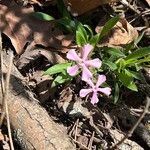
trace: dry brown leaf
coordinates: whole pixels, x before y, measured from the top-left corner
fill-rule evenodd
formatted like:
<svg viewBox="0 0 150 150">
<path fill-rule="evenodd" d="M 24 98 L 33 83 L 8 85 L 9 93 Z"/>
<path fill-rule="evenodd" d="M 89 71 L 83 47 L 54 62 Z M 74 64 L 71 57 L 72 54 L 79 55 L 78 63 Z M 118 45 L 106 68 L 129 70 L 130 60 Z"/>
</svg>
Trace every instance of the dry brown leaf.
<svg viewBox="0 0 150 150">
<path fill-rule="evenodd" d="M 65 4 L 68 9 L 69 10 L 70 10 L 73 15 L 76 16 L 80 15 L 92 9 L 96 8 L 101 5 L 104 4 L 116 1 L 118 0 L 64 0 Z"/>
<path fill-rule="evenodd" d="M 145 0 L 148 4 L 150 7 L 150 0 Z"/>
<path fill-rule="evenodd" d="M 13 45 L 16 50 L 17 53 L 19 54 L 23 53 L 24 49 L 24 47 L 28 41 L 29 42 L 34 41 L 36 45 L 37 44 L 40 44 L 46 47 L 60 47 L 61 41 L 58 41 L 56 38 L 57 36 L 62 35 L 62 32 L 54 27 L 55 27 L 54 23 L 50 22 L 42 21 L 37 19 L 30 15 L 34 12 L 32 7 L 21 7 L 12 1 L 3 0 L 0 5 L 0 14 L 2 17 L 1 16 L 0 26 L 0 30 L 4 33 L 10 38 Z"/>
<path fill-rule="evenodd" d="M 111 46 L 109 47 L 117 46 L 121 46 L 125 45 L 129 43 L 138 37 L 138 33 L 136 29 L 130 24 L 129 24 L 125 18 L 121 18 L 120 20 L 111 31 L 103 40 L 101 44 L 103 46 Z M 97 33 L 101 31 L 103 26 L 101 25 L 101 21 L 97 27 L 96 26 L 96 31 Z"/>
</svg>

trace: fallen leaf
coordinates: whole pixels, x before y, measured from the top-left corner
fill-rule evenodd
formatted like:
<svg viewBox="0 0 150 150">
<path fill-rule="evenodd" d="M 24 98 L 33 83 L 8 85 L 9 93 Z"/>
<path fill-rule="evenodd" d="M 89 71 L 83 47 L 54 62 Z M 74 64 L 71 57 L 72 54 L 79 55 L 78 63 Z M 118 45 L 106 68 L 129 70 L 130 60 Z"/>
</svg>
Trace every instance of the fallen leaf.
<svg viewBox="0 0 150 150">
<path fill-rule="evenodd" d="M 27 83 L 31 90 L 35 92 L 37 96 L 39 101 L 42 103 L 49 99 L 49 98 L 52 94 L 51 85 L 53 78 L 49 75 L 44 75 L 43 77 L 44 71 L 42 70 L 38 70 L 34 72 L 28 77 L 27 78 L 28 83 Z"/>
<path fill-rule="evenodd" d="M 43 56 L 52 64 L 55 65 L 53 64 L 60 63 L 64 63 L 65 61 L 65 59 L 55 51 L 52 49 L 47 49 L 41 48 L 34 46 L 34 43 L 31 43 L 31 45 L 29 45 L 25 52 L 18 58 L 16 58 L 14 62 L 17 67 L 17 68 L 21 70 L 22 69 L 27 65 L 31 63 L 40 57 Z"/>
<path fill-rule="evenodd" d="M 130 24 L 129 24 L 125 18 L 120 18 L 120 19 L 117 23 L 112 29 L 108 35 L 101 41 L 101 46 L 107 46 L 112 47 L 121 46 L 125 45 L 129 43 L 138 37 L 138 33 L 136 29 Z M 96 28 L 96 32 L 98 32 L 96 33 L 101 32 L 101 31 L 103 27 L 104 23 L 102 20 Z"/>
<path fill-rule="evenodd" d="M 55 24 L 52 22 L 48 22 L 39 20 L 35 18 L 30 14 L 34 12 L 34 11 L 32 7 L 24 7 L 18 6 L 14 1 L 10 1 L 4 0 L 0 3 L 0 14 L 2 17 L 1 16 L 0 26 L 0 30 L 10 38 L 12 43 L 18 54 L 22 54 L 24 52 L 24 48 L 28 41 L 29 42 L 34 41 L 35 44 L 39 44 L 44 46 L 45 47 L 60 47 L 61 43 L 56 37 L 63 34 L 61 31 L 56 28 L 55 29 Z"/>
<path fill-rule="evenodd" d="M 72 14 L 72 15 L 77 16 L 82 14 L 88 11 L 98 7 L 98 6 L 112 2 L 116 1 L 118 0 L 64 0 L 65 4 L 69 11 L 70 10 Z"/>
<path fill-rule="evenodd" d="M 149 6 L 150 6 L 150 0 L 145 0 Z"/>
</svg>

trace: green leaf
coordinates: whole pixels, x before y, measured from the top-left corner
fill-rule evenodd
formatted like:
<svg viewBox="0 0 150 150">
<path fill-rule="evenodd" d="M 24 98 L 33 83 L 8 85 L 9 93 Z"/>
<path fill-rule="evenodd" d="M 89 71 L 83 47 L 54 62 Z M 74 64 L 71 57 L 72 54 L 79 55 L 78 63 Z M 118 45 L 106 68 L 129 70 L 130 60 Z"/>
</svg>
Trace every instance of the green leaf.
<svg viewBox="0 0 150 150">
<path fill-rule="evenodd" d="M 51 87 L 54 87 L 64 83 L 68 81 L 71 81 L 73 79 L 70 75 L 65 72 L 63 72 L 57 76 L 52 83 Z"/>
<path fill-rule="evenodd" d="M 77 28 L 77 24 L 76 21 L 72 20 L 68 18 L 62 18 L 56 21 L 59 25 L 63 26 L 63 28 L 64 28 L 68 31 L 74 33 L 75 33 Z"/>
<path fill-rule="evenodd" d="M 143 57 L 149 54 L 150 54 L 150 47 L 144 47 L 146 48 L 141 48 L 136 51 L 134 51 L 134 52 L 130 54 L 125 58 L 126 64 L 130 63 L 130 61 L 135 60 L 139 58 Z"/>
<path fill-rule="evenodd" d="M 130 75 L 131 76 L 136 79 L 141 80 L 143 79 L 143 76 L 138 72 L 133 71 L 129 70 L 126 69 L 126 70 Z"/>
<path fill-rule="evenodd" d="M 85 28 L 89 31 L 90 35 L 90 37 L 93 37 L 93 32 L 90 26 L 88 25 L 84 25 Z"/>
<path fill-rule="evenodd" d="M 129 89 L 134 91 L 138 91 L 137 87 L 134 81 L 134 79 L 130 73 L 128 71 L 124 70 L 118 74 L 120 76 L 118 76 L 120 81 L 121 81 L 123 85 L 127 87 Z"/>
<path fill-rule="evenodd" d="M 117 57 L 125 57 L 125 55 L 121 50 L 114 48 L 106 48 L 105 51 L 111 55 L 113 55 Z"/>
<path fill-rule="evenodd" d="M 38 19 L 45 21 L 50 21 L 55 20 L 53 17 L 47 14 L 40 12 L 33 12 L 31 15 Z"/>
<path fill-rule="evenodd" d="M 78 46 L 82 46 L 86 44 L 87 42 L 85 38 L 81 32 L 77 31 L 76 32 L 76 42 Z"/>
<path fill-rule="evenodd" d="M 136 65 L 147 62 L 150 62 L 150 56 L 146 57 L 139 59 L 135 59 L 134 61 L 134 59 L 126 62 L 126 64 L 132 66 Z"/>
<path fill-rule="evenodd" d="M 140 59 L 137 61 L 137 65 L 138 64 L 146 62 L 150 62 L 150 56 L 146 57 L 142 59 Z"/>
<path fill-rule="evenodd" d="M 57 0 L 57 5 L 58 9 L 61 14 L 63 18 L 67 18 L 71 19 L 71 16 L 66 7 L 64 4 L 63 0 Z"/>
<path fill-rule="evenodd" d="M 133 48 L 137 47 L 137 45 L 141 40 L 143 38 L 144 32 L 142 32 L 142 34 L 137 38 L 136 39 L 125 46 L 125 51 L 128 52 L 130 50 L 135 49 Z"/>
<path fill-rule="evenodd" d="M 107 22 L 106 23 L 103 28 L 100 34 L 100 36 L 99 40 L 101 40 L 102 36 L 103 37 L 110 32 L 110 31 L 116 24 L 119 20 L 119 16 L 116 16 L 112 18 Z"/>
<path fill-rule="evenodd" d="M 99 39 L 100 33 L 97 34 L 92 37 L 91 38 L 89 42 L 89 43 L 95 47 L 99 41 Z"/>
<path fill-rule="evenodd" d="M 114 104 L 116 104 L 119 98 L 119 95 L 120 91 L 118 83 L 115 83 L 115 87 L 114 100 Z"/>
<path fill-rule="evenodd" d="M 118 72 L 122 72 L 120 71 L 124 69 L 126 64 L 125 65 L 125 60 L 123 58 L 119 58 L 115 63 L 116 63 L 118 70 Z"/>
<path fill-rule="evenodd" d="M 87 42 L 88 38 L 88 35 L 84 27 L 81 23 L 78 23 L 77 29 L 78 33 L 79 31 L 82 36 L 83 38 L 84 36 L 84 38 Z"/>
<path fill-rule="evenodd" d="M 117 69 L 117 65 L 114 63 L 108 60 L 103 62 L 105 64 L 113 71 Z"/>
<path fill-rule="evenodd" d="M 138 91 L 138 89 L 134 81 L 131 81 L 129 85 L 126 87 L 133 91 L 139 92 Z"/>
<path fill-rule="evenodd" d="M 71 63 L 64 63 L 60 64 L 57 64 L 51 67 L 47 70 L 46 70 L 44 74 L 47 75 L 53 75 L 54 74 L 63 72 L 65 70 L 70 66 L 71 66 Z"/>
<path fill-rule="evenodd" d="M 143 37 L 145 32 L 142 32 L 140 36 L 137 36 L 139 37 L 134 40 L 134 45 L 136 45 L 140 42 Z"/>
</svg>

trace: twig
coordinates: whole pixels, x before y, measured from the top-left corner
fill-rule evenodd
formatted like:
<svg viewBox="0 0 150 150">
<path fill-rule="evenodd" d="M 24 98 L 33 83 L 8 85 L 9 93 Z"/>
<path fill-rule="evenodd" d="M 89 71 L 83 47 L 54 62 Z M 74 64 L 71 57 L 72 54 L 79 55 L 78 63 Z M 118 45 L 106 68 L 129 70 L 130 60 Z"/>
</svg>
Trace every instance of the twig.
<svg viewBox="0 0 150 150">
<path fill-rule="evenodd" d="M 141 121 L 144 117 L 148 111 L 150 104 L 150 99 L 148 96 L 147 98 L 147 102 L 145 108 L 143 112 L 135 124 L 131 129 L 132 130 L 128 130 L 130 131 L 122 138 L 122 140 L 117 143 L 113 146 L 108 149 L 110 150 L 114 150 L 118 148 L 118 146 L 120 146 L 127 138 L 131 137 L 134 131 L 140 123 Z"/>
<path fill-rule="evenodd" d="M 143 111 L 143 109 L 137 109 L 131 108 L 130 111 L 133 112 L 138 113 L 142 113 Z M 150 111 L 148 111 L 147 114 L 150 114 Z"/>
<path fill-rule="evenodd" d="M 103 137 L 103 134 L 99 129 L 94 123 L 93 121 L 93 117 L 91 115 L 89 122 L 89 123 L 91 126 L 92 127 L 93 127 L 100 136 Z"/>
<path fill-rule="evenodd" d="M 6 79 L 5 91 L 5 95 L 4 95 L 5 97 L 4 101 L 5 100 L 6 107 L 5 105 L 6 111 L 6 116 L 7 124 L 8 132 L 10 143 L 11 150 L 14 150 L 14 147 L 12 137 L 10 123 L 9 114 L 8 107 L 7 98 L 9 87 L 10 78 L 12 66 L 13 64 L 13 52 L 11 51 L 10 55 L 10 59 L 9 66 Z"/>
<path fill-rule="evenodd" d="M 89 147 L 87 147 L 81 143 L 75 140 L 71 137 L 72 140 L 76 143 L 82 146 L 82 148 L 83 146 L 85 150 L 91 150 L 87 148 Z"/>
<path fill-rule="evenodd" d="M 90 149 L 91 150 L 92 148 L 93 141 L 95 134 L 94 130 L 93 132 L 88 145 L 88 149 Z"/>
<path fill-rule="evenodd" d="M 1 71 L 1 82 L 2 90 L 2 94 L 4 94 L 4 79 L 2 71 L 3 73 L 3 56 L 2 43 L 2 35 L 0 31 L 0 62 L 1 66 L 0 64 L 1 69 L 0 67 Z"/>
<path fill-rule="evenodd" d="M 4 84 L 3 69 L 3 57 L 2 44 L 2 40 L 1 31 L 0 33 L 0 59 L 1 69 L 0 67 L 1 71 L 1 86 L 2 92 L 1 90 L 2 96 L 3 98 L 4 96 L 5 89 Z M 1 128 L 5 115 L 5 104 L 4 99 L 0 100 L 3 102 L 1 102 L 2 106 L 2 109 L 0 121 L 0 128 Z"/>
<path fill-rule="evenodd" d="M 69 133 L 70 138 L 71 137 L 74 131 L 77 124 L 78 119 L 77 119 L 72 128 L 70 132 Z"/>
<path fill-rule="evenodd" d="M 0 125 L 2 125 L 5 115 L 6 113 L 6 117 L 7 125 L 8 133 L 9 137 L 11 150 L 15 150 L 14 149 L 12 138 L 11 131 L 10 122 L 8 108 L 7 100 L 8 96 L 9 86 L 11 71 L 13 63 L 13 52 L 11 52 L 10 55 L 10 60 L 8 68 L 8 71 L 6 76 L 6 80 L 5 85 L 3 80 L 2 86 L 3 90 L 2 101 L 3 108 L 3 112 L 1 116 Z M 1 60 L 4 60 L 2 58 L 3 57 L 2 54 L 2 50 L 1 48 Z M 1 73 L 3 77 L 3 72 L 1 72 Z M 1 66 L 4 65 L 2 64 L 1 64 Z M 2 63 L 3 61 L 0 62 Z M 2 67 L 0 68 L 2 69 Z"/>
<path fill-rule="evenodd" d="M 126 1 L 128 0 L 119 0 L 123 5 L 127 7 L 131 10 L 135 12 L 137 14 L 142 17 L 142 18 L 145 22 L 145 24 L 148 28 L 149 26 L 149 20 L 148 22 L 147 17 L 146 19 L 138 9 L 134 8 L 135 7 L 131 5 Z"/>
<path fill-rule="evenodd" d="M 76 123 L 75 132 L 74 139 L 77 140 L 77 135 L 78 129 L 79 119 L 77 119 Z"/>
</svg>

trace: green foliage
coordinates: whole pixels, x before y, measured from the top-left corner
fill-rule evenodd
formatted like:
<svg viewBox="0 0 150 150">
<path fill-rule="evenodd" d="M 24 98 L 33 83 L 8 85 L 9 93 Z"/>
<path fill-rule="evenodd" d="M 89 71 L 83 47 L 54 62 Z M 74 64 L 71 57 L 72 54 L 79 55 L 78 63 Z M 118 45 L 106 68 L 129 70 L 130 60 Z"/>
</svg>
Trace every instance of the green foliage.
<svg viewBox="0 0 150 150">
<path fill-rule="evenodd" d="M 120 89 L 123 86 L 133 91 L 138 91 L 138 89 L 136 83 L 137 80 L 143 80 L 143 78 L 139 71 L 141 68 L 143 64 L 150 62 L 150 47 L 138 48 L 138 44 L 142 38 L 144 34 L 143 32 L 137 39 L 130 43 L 125 46 L 127 47 L 120 49 L 122 48 L 103 48 L 103 50 L 99 50 L 98 55 L 101 59 L 103 63 L 103 68 L 96 71 L 95 75 L 96 74 L 101 71 L 102 72 L 107 72 L 113 79 L 114 90 L 113 93 L 114 102 L 115 104 L 118 100 L 120 95 Z M 109 33 L 119 20 L 119 16 L 116 16 L 112 18 L 107 22 L 106 23 L 100 33 L 95 34 L 90 26 L 82 24 L 82 23 L 77 20 L 72 18 L 70 14 L 64 5 L 64 4 L 63 0 L 57 0 L 58 6 L 59 11 L 61 15 L 61 18 L 56 20 L 51 16 L 47 14 L 40 12 L 36 12 L 32 14 L 35 17 L 41 20 L 48 21 L 50 21 L 55 20 L 55 21 L 64 31 L 72 33 L 75 35 L 75 40 L 77 45 L 80 47 L 86 44 L 90 44 L 94 46 L 94 48 L 95 48 L 100 40 Z M 57 86 L 66 82 L 70 81 L 74 78 L 70 76 L 69 76 L 66 70 L 70 65 L 71 67 L 71 63 L 66 63 L 62 64 L 57 64 L 49 68 L 44 74 L 53 75 L 54 79 L 52 86 L 53 87 Z M 97 55 L 96 51 L 94 55 Z"/>
<path fill-rule="evenodd" d="M 95 47 L 100 40 L 107 34 L 108 34 L 113 27 L 114 27 L 117 22 L 118 22 L 119 18 L 118 16 L 111 18 L 104 26 L 101 32 L 102 33 L 97 33 L 95 36 L 91 28 L 89 27 L 91 26 L 85 25 L 84 25 L 78 22 L 76 32 L 76 42 L 78 46 L 82 46 L 88 43 L 94 46 Z"/>
<path fill-rule="evenodd" d="M 134 81 L 134 78 L 130 72 L 126 69 L 122 70 L 122 71 L 118 73 L 119 80 L 123 83 L 122 84 L 131 90 L 135 91 L 139 91 L 137 89 L 137 87 Z"/>
<path fill-rule="evenodd" d="M 57 6 L 62 18 L 66 18 L 71 19 L 71 16 L 64 4 L 63 0 L 57 0 Z"/>
<path fill-rule="evenodd" d="M 136 50 L 125 51 L 127 50 L 125 49 L 109 48 L 105 48 L 104 51 L 103 58 L 101 58 L 105 61 L 103 63 L 105 67 L 106 65 L 106 70 L 110 69 L 109 70 L 110 74 L 111 74 L 116 77 L 115 80 L 115 85 L 114 100 L 116 103 L 118 96 L 118 92 L 116 91 L 120 90 L 118 88 L 122 86 L 122 85 L 133 91 L 138 91 L 138 89 L 136 85 L 136 80 L 143 80 L 143 77 L 139 71 L 140 68 L 142 68 L 143 63 L 148 62 L 150 62 L 150 47 L 143 47 L 145 48 L 140 48 Z"/>
<path fill-rule="evenodd" d="M 150 54 L 150 47 L 144 47 L 146 48 L 141 48 L 137 50 L 130 54 L 125 58 L 126 64 L 131 64 L 132 62 L 136 63 L 134 62 L 138 62 L 138 59 L 144 59 L 141 57 L 145 57 L 145 56 Z"/>
<path fill-rule="evenodd" d="M 56 19 L 57 24 L 62 28 L 64 29 L 62 30 L 64 30 L 71 33 L 75 33 L 76 31 L 77 25 L 76 21 L 68 18 L 62 18 L 57 20 Z"/>
<path fill-rule="evenodd" d="M 52 83 L 51 87 L 54 87 L 64 83 L 68 81 L 71 81 L 72 79 L 72 77 L 65 71 L 61 72 L 63 73 L 58 74 Z"/>
<path fill-rule="evenodd" d="M 106 52 L 113 56 L 118 57 L 126 57 L 126 56 L 120 49 L 112 48 L 107 48 L 104 50 L 108 51 Z"/>
<path fill-rule="evenodd" d="M 60 73 L 67 69 L 67 67 L 71 66 L 71 63 L 64 63 L 60 64 L 57 64 L 51 67 L 47 70 L 46 70 L 44 74 L 47 75 L 53 75 L 59 73 Z"/>
<path fill-rule="evenodd" d="M 50 21 L 55 20 L 53 17 L 47 14 L 40 12 L 35 12 L 31 14 L 31 15 L 40 20 L 45 21 Z"/>
<path fill-rule="evenodd" d="M 70 65 L 71 67 L 71 63 L 65 63 L 61 64 L 57 64 L 51 67 L 45 71 L 44 75 L 53 75 L 57 74 L 56 77 L 53 82 L 51 87 L 55 87 L 55 86 L 59 85 L 68 81 L 71 81 L 72 79 L 72 77 L 68 75 L 68 72 L 67 74 L 66 70 Z"/>
<path fill-rule="evenodd" d="M 106 35 L 110 32 L 110 31 L 116 24 L 119 20 L 119 16 L 116 16 L 112 18 L 107 22 L 106 22 L 100 34 L 99 39 L 100 40 Z"/>
</svg>

